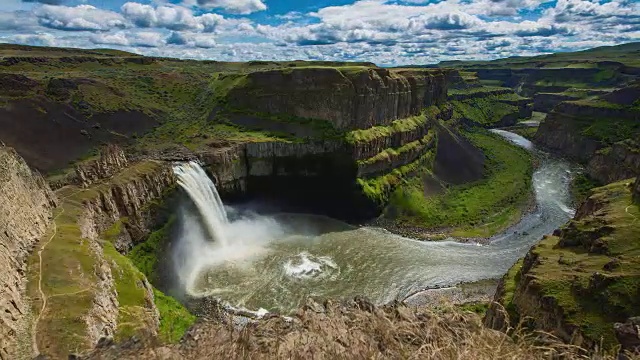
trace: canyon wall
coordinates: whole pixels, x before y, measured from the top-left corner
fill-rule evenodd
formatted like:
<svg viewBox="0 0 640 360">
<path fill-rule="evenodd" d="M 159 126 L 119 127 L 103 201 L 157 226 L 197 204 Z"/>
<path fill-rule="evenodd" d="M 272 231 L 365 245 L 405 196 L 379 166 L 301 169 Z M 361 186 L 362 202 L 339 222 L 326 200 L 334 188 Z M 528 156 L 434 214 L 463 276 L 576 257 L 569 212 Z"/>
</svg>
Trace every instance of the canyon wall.
<svg viewBox="0 0 640 360">
<path fill-rule="evenodd" d="M 331 68 L 321 68 L 293 69 L 256 72 L 247 75 L 246 84 L 233 89 L 228 96 L 230 106 L 240 109 L 273 114 L 284 114 L 301 118 L 316 119 L 330 121 L 336 129 L 364 129 L 377 125 L 386 125 L 395 120 L 417 115 L 427 106 L 443 104 L 446 100 L 447 70 L 395 70 L 353 67 Z"/>
<path fill-rule="evenodd" d="M 122 222 L 111 240 L 116 250 L 122 253 L 128 252 L 136 243 L 145 239 L 149 234 L 150 212 L 148 206 L 161 199 L 177 184 L 170 165 L 158 162 L 148 162 L 135 165 L 125 170 L 126 174 L 119 174 L 118 178 L 108 184 L 94 188 L 95 196 L 86 199 L 83 203 L 83 210 L 79 222 L 82 237 L 91 240 L 91 247 L 96 260 L 95 267 L 99 285 L 95 294 L 93 304 L 87 316 L 87 332 L 91 343 L 97 343 L 101 337 L 113 337 L 118 327 L 125 324 L 118 324 L 119 312 L 124 311 L 120 306 L 113 271 L 125 271 L 112 263 L 113 259 L 105 255 L 105 251 L 98 241 L 103 233 L 118 223 Z M 155 335 L 159 324 L 159 314 L 154 303 L 153 287 L 142 274 L 132 274 L 138 277 L 136 286 L 143 290 L 145 310 L 139 313 L 136 319 L 138 327 L 142 325 L 145 331 Z"/>
<path fill-rule="evenodd" d="M 580 161 L 586 165 L 587 174 L 601 183 L 605 184 L 637 176 L 640 172 L 640 144 L 637 139 L 640 134 L 640 109 L 633 104 L 640 98 L 640 84 L 636 83 L 594 98 L 558 103 L 541 123 L 534 142 L 551 150 Z"/>
<path fill-rule="evenodd" d="M 592 195 L 579 207 L 573 220 L 551 235 L 545 236 L 541 242 L 530 249 L 525 258 L 517 263 L 502 279 L 494 300 L 485 318 L 485 324 L 495 329 L 506 330 L 508 326 L 516 326 L 521 320 L 529 327 L 549 332 L 566 342 L 587 348 L 594 348 L 602 344 L 606 348 L 612 348 L 616 343 L 614 324 L 618 322 L 623 323 L 629 318 L 635 316 L 640 305 L 638 294 L 640 274 L 640 259 L 637 255 L 640 244 L 640 223 L 636 220 L 640 213 L 639 205 L 632 202 L 632 192 L 637 192 L 638 180 L 629 179 L 592 190 Z"/>
<path fill-rule="evenodd" d="M 78 165 L 76 165 L 75 172 L 76 178 L 75 183 L 83 187 L 87 187 L 92 184 L 100 180 L 108 178 L 116 174 L 120 171 L 128 166 L 128 162 L 123 150 L 116 145 L 110 144 L 103 147 L 98 158 Z"/>
<path fill-rule="evenodd" d="M 57 200 L 42 177 L 30 169 L 24 161 L 14 150 L 4 147 L 0 147 L 0 286 L 2 290 L 0 297 L 0 359 L 13 359 L 17 357 L 17 341 L 21 339 L 28 342 L 25 330 L 29 326 L 26 322 L 25 316 L 29 309 L 29 303 L 24 299 L 26 264 L 26 259 L 39 238 L 43 236 L 50 224 L 53 209 Z"/>
<path fill-rule="evenodd" d="M 623 85 L 634 76 L 634 70 L 619 63 L 607 62 L 600 62 L 595 67 L 573 68 L 562 67 L 536 68 L 468 68 L 464 70 L 477 72 L 478 77 L 483 80 L 492 80 L 501 82 L 503 86 L 515 88 L 523 95 L 532 96 L 538 93 L 559 93 L 578 85 L 587 84 L 591 87 L 613 87 Z"/>
<path fill-rule="evenodd" d="M 126 219 L 126 223 L 114 244 L 115 248 L 122 253 L 125 253 L 138 242 L 144 239 L 148 235 L 152 215 L 149 211 L 148 206 L 163 198 L 176 187 L 176 179 L 170 164 L 161 162 L 147 161 L 126 169 L 129 174 L 103 185 L 95 187 L 96 196 L 86 199 L 83 204 L 84 210 L 81 227 L 83 236 L 90 239 L 95 239 L 117 221 L 121 219 Z"/>
</svg>

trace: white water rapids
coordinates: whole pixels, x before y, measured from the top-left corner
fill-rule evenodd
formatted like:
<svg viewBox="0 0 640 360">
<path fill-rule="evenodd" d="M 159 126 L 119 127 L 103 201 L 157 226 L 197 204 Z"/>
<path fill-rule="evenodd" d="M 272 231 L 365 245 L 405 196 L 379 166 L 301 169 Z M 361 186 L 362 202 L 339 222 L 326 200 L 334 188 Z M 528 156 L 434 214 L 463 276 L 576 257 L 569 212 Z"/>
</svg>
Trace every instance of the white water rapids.
<svg viewBox="0 0 640 360">
<path fill-rule="evenodd" d="M 174 266 L 182 287 L 191 297 L 214 296 L 237 306 L 253 309 L 263 308 L 288 312 L 298 307 L 308 296 L 342 298 L 364 295 L 377 303 L 384 303 L 404 297 L 421 289 L 499 277 L 537 241 L 567 221 L 573 214 L 568 189 L 573 169 L 568 163 L 539 152 L 541 164 L 534 174 L 533 182 L 537 203 L 536 209 L 512 228 L 493 238 L 489 245 L 463 244 L 453 241 L 421 242 L 406 238 L 376 227 L 354 227 L 326 217 L 298 214 L 280 214 L 265 216 L 224 206 L 213 184 L 197 163 L 182 164 L 174 168 L 180 184 L 195 205 L 192 209 L 181 211 L 180 228 L 172 254 Z M 537 152 L 528 140 L 509 132 L 495 131 L 514 143 Z"/>
</svg>

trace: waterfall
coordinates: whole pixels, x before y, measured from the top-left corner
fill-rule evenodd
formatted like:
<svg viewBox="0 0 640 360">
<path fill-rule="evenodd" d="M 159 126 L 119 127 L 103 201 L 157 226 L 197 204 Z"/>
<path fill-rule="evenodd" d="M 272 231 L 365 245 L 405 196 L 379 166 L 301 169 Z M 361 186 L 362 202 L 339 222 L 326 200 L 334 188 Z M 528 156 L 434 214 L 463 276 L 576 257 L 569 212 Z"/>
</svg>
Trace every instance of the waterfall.
<svg viewBox="0 0 640 360">
<path fill-rule="evenodd" d="M 192 161 L 175 166 L 173 170 L 178 179 L 178 183 L 187 193 L 195 205 L 203 222 L 205 228 L 212 240 L 222 246 L 229 245 L 225 236 L 225 229 L 229 223 L 224 206 L 215 185 L 198 163 Z"/>
</svg>

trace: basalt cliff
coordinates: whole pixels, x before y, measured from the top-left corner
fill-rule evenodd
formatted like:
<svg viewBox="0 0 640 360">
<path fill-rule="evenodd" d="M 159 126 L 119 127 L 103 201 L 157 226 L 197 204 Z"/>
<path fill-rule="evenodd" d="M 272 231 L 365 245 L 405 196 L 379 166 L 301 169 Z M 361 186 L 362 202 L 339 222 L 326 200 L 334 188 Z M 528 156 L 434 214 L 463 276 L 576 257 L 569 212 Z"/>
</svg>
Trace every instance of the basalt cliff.
<svg viewBox="0 0 640 360">
<path fill-rule="evenodd" d="M 1 147 L 0 152 L 0 245 L 0 282 L 2 289 L 0 296 L 1 311 L 0 322 L 0 359 L 13 359 L 19 351 L 29 351 L 29 346 L 18 342 L 24 340 L 28 333 L 29 321 L 29 302 L 25 295 L 26 283 L 27 260 L 35 245 L 45 233 L 52 218 L 57 199 L 41 175 L 32 171 L 24 161 L 11 148 Z"/>
<path fill-rule="evenodd" d="M 639 206 L 632 198 L 637 195 L 637 179 L 630 179 L 593 190 L 592 194 L 578 209 L 574 218 L 566 225 L 547 236 L 506 274 L 496 292 L 495 301 L 485 316 L 485 324 L 492 328 L 504 330 L 522 323 L 528 327 L 549 332 L 567 342 L 586 348 L 611 347 L 621 340 L 616 323 L 624 324 L 628 318 L 637 316 L 639 293 L 638 293 L 640 237 Z M 628 339 L 622 343 L 625 350 L 635 350 L 626 346 L 634 342 Z"/>
</svg>

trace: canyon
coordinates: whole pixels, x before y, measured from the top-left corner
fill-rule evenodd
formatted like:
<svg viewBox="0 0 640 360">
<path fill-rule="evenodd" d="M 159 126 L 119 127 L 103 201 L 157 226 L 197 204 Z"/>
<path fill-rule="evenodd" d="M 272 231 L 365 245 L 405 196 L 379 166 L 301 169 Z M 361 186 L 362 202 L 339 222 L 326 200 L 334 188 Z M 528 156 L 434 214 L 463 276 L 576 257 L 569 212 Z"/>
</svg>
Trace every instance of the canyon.
<svg viewBox="0 0 640 360">
<path fill-rule="evenodd" d="M 551 332 L 564 341 L 592 350 L 601 340 L 610 349 L 617 343 L 613 325 L 635 316 L 634 284 L 638 244 L 620 240 L 640 234 L 637 205 L 640 192 L 639 122 L 637 69 L 623 64 L 597 63 L 594 69 L 491 68 L 442 63 L 439 68 L 382 68 L 365 63 L 289 62 L 252 62 L 240 66 L 222 63 L 89 53 L 51 48 L 37 59 L 30 55 L 6 57 L 0 64 L 0 138 L 5 146 L 0 149 L 1 263 L 0 279 L 3 283 L 0 358 L 29 358 L 39 354 L 57 358 L 83 353 L 91 356 L 180 358 L 215 340 L 221 323 L 231 323 L 234 311 L 217 302 L 170 296 L 174 290 L 166 283 L 168 254 L 178 240 L 175 233 L 185 226 L 175 209 L 188 208 L 174 170 L 175 163 L 198 161 L 227 205 L 258 201 L 277 206 L 279 211 L 324 215 L 360 226 L 373 219 L 434 238 L 453 240 L 457 237 L 497 244 L 522 241 L 512 254 L 526 254 L 502 279 L 484 319 L 486 327 L 505 331 L 532 316 L 526 326 Z M 570 221 L 560 198 L 535 198 L 533 188 L 545 182 L 535 177 L 548 171 L 559 179 L 574 173 L 569 165 L 517 147 L 485 129 L 519 126 L 535 112 L 547 113 L 532 139 L 537 146 L 582 164 L 588 177 L 606 186 L 593 190 Z M 307 319 L 320 325 L 336 314 L 377 321 L 381 318 L 412 319 L 428 316 L 377 299 L 372 303 L 360 299 L 347 305 L 307 303 L 287 332 L 295 339 Z M 547 222 L 538 230 L 517 230 L 544 212 L 549 205 L 558 223 Z M 374 237 L 343 225 L 337 226 L 355 242 Z M 500 245 L 478 251 L 460 248 L 459 253 L 470 258 L 502 249 Z M 502 276 L 516 258 L 501 259 L 496 269 Z M 61 66 L 65 76 L 51 79 L 46 72 Z M 593 89 L 574 91 L 571 82 L 589 83 Z M 93 72 L 87 64 L 109 67 L 109 71 Z M 380 251 L 391 243 L 375 240 Z M 448 252 L 435 243 L 432 253 Z M 462 276 L 458 281 L 486 280 Z M 545 232 L 550 234 L 529 250 Z M 603 69 L 611 70 L 611 76 L 603 77 Z"/>
</svg>

